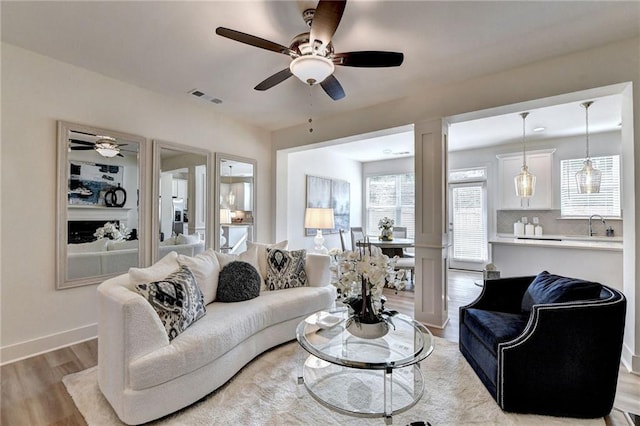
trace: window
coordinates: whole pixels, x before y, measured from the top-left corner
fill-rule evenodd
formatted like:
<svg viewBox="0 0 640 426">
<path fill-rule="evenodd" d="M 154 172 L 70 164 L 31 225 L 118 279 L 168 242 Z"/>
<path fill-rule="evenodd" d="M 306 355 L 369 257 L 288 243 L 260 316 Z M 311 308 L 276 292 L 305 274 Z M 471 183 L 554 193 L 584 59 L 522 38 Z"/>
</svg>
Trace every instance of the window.
<svg viewBox="0 0 640 426">
<path fill-rule="evenodd" d="M 400 226 L 407 227 L 407 238 L 414 238 L 415 234 L 415 177 L 414 173 L 408 173 L 404 174 L 371 176 L 366 178 L 366 229 L 369 234 L 373 234 L 377 233 L 378 227 L 378 221 L 385 216 L 394 219 L 395 226 Z"/>
<path fill-rule="evenodd" d="M 619 155 L 610 155 L 612 156 L 592 157 L 591 159 L 595 168 L 602 172 L 602 179 L 599 193 L 591 194 L 578 194 L 575 176 L 578 171 L 582 169 L 584 158 L 565 160 L 561 160 L 561 217 L 570 216 L 577 217 L 597 214 L 607 217 L 621 217 L 620 192 L 620 162 Z"/>
<path fill-rule="evenodd" d="M 486 202 L 485 182 L 479 183 L 457 184 L 451 184 L 452 215 L 451 220 L 453 232 L 452 251 L 452 261 L 485 262 L 487 257 Z"/>
</svg>

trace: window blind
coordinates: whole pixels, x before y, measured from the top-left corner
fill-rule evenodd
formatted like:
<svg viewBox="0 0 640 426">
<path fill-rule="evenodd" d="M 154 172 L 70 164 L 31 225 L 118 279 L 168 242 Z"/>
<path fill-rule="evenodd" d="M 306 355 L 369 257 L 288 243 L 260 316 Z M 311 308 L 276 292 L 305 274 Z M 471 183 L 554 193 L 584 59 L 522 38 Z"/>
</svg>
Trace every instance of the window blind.
<svg viewBox="0 0 640 426">
<path fill-rule="evenodd" d="M 415 234 L 415 176 L 412 172 L 405 174 L 380 175 L 367 177 L 366 182 L 366 229 L 369 234 L 376 234 L 378 231 L 378 221 L 384 217 L 394 218 L 395 226 L 402 226 L 407 227 L 407 238 L 414 238 Z"/>
<path fill-rule="evenodd" d="M 452 196 L 453 246 L 452 258 L 456 260 L 478 262 L 483 262 L 487 260 L 487 239 L 486 222 L 484 218 L 484 197 L 482 185 L 474 185 L 470 186 L 457 186 L 452 188 Z"/>
<path fill-rule="evenodd" d="M 585 217 L 595 214 L 608 217 L 621 217 L 620 190 L 620 159 L 618 154 L 613 156 L 592 157 L 591 159 L 595 168 L 601 171 L 602 179 L 599 193 L 587 194 L 579 194 L 575 177 L 576 173 L 583 168 L 584 158 L 561 160 L 561 216 Z"/>
</svg>

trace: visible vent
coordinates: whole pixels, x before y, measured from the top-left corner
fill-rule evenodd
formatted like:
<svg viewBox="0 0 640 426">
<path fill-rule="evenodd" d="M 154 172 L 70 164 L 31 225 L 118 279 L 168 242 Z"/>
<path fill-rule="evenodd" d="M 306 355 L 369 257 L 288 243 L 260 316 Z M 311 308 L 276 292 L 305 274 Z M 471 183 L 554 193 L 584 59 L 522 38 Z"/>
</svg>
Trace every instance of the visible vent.
<svg viewBox="0 0 640 426">
<path fill-rule="evenodd" d="M 220 104 L 224 101 L 218 98 L 215 98 L 199 90 L 195 89 L 189 92 L 189 93 L 197 97 L 206 101 L 211 102 L 215 104 Z"/>
</svg>

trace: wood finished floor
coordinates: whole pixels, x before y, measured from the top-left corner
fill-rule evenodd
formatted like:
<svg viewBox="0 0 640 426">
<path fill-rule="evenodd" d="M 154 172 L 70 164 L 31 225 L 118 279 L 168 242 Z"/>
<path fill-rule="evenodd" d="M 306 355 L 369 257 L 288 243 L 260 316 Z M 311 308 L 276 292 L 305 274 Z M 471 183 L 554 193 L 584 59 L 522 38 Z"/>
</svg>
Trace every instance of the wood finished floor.
<svg viewBox="0 0 640 426">
<path fill-rule="evenodd" d="M 63 385 L 61 377 L 97 365 L 97 339 L 89 341 L 3 366 L 0 370 L 1 390 L 0 425 L 11 426 L 42 426 L 47 425 L 64 426 L 82 425 L 86 424 Z M 433 334 L 451 341 L 458 342 L 458 307 L 466 304 L 475 299 L 482 289 L 473 283 L 481 277 L 478 273 L 455 272 L 449 274 L 449 321 L 444 329 L 430 328 Z M 615 404 L 615 408 L 640 414 L 640 376 L 631 374 L 621 367 Z M 413 316 L 413 292 L 400 292 L 396 295 L 393 290 L 385 290 L 388 308 Z M 616 409 L 606 418 L 607 424 L 616 426 L 629 425 L 622 412 Z"/>
</svg>

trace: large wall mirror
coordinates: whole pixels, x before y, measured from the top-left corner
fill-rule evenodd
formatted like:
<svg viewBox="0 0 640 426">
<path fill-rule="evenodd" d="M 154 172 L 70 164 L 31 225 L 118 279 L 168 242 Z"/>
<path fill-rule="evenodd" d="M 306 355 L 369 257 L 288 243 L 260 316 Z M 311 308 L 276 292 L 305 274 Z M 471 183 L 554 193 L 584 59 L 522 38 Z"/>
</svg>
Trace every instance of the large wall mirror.
<svg viewBox="0 0 640 426">
<path fill-rule="evenodd" d="M 212 156 L 208 151 L 192 147 L 160 141 L 153 141 L 154 172 L 153 177 L 153 218 L 152 231 L 153 235 L 152 256 L 155 261 L 172 251 L 191 256 L 197 255 L 212 245 L 210 217 L 211 187 L 208 182 L 211 176 Z"/>
<path fill-rule="evenodd" d="M 257 164 L 256 160 L 222 153 L 216 153 L 216 191 L 219 213 L 217 217 L 215 228 L 215 248 L 223 252 L 232 253 L 239 253 L 246 250 L 246 241 L 254 241 L 256 233 L 256 168 Z"/>
<path fill-rule="evenodd" d="M 57 213 L 57 288 L 61 289 L 99 283 L 111 276 L 127 272 L 129 268 L 145 265 L 145 245 L 139 243 L 144 237 L 145 222 L 144 201 L 140 199 L 141 194 L 145 194 L 146 142 L 145 137 L 65 122 L 58 122 L 58 152 Z"/>
</svg>

